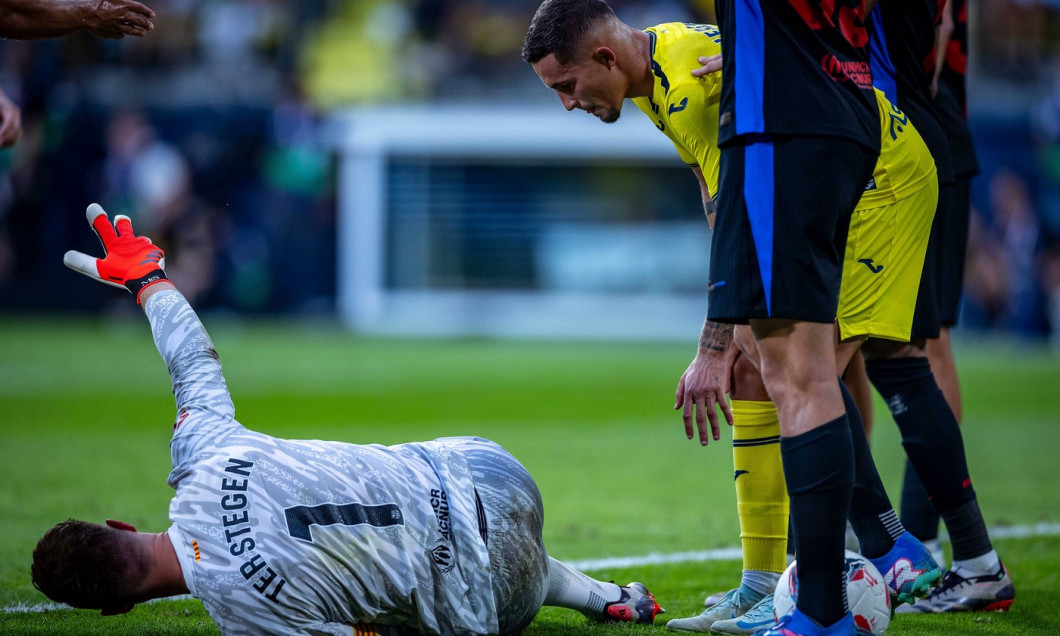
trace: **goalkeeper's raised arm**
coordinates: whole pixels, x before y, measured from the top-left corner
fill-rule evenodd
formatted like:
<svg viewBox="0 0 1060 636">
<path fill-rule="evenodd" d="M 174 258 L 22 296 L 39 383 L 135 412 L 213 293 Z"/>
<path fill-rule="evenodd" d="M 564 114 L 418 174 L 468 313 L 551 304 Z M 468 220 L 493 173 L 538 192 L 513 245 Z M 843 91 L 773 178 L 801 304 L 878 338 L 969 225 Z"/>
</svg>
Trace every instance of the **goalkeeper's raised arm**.
<svg viewBox="0 0 1060 636">
<path fill-rule="evenodd" d="M 198 317 L 187 301 L 164 274 L 164 252 L 147 237 L 135 235 L 129 217 L 118 215 L 112 224 L 102 207 L 93 203 L 86 211 L 88 222 L 103 244 L 105 255 L 101 260 L 76 251 L 67 252 L 63 261 L 68 267 L 100 282 L 129 290 L 143 308 L 149 320 L 157 349 L 167 364 L 176 400 L 177 412 L 171 449 L 174 466 L 201 449 L 213 444 L 232 431 L 241 428 L 234 420 L 234 409 L 214 346 Z"/>
<path fill-rule="evenodd" d="M 249 430 L 237 423 L 213 345 L 191 307 L 164 275 L 162 250 L 145 237 L 136 237 L 128 217 L 117 216 L 112 224 L 98 204 L 88 208 L 88 221 L 102 240 L 106 256 L 100 259 L 69 251 L 63 262 L 86 276 L 133 292 L 149 318 L 156 345 L 169 366 L 179 411 L 171 446 L 174 466 L 168 481 L 176 492 L 169 506 L 170 529 L 147 534 L 124 522 L 109 520 L 103 525 L 71 519 L 54 525 L 38 541 L 31 568 L 32 583 L 52 600 L 118 615 L 149 599 L 189 593 L 200 600 L 223 634 L 326 634 L 392 636 L 511 635 L 525 629 L 544 603 L 572 609 L 595 621 L 651 623 L 662 610 L 643 583 L 618 584 L 596 580 L 546 555 L 542 539 L 543 509 L 540 492 L 525 468 L 498 444 L 478 438 L 458 437 L 391 446 L 320 440 L 288 440 Z"/>
</svg>

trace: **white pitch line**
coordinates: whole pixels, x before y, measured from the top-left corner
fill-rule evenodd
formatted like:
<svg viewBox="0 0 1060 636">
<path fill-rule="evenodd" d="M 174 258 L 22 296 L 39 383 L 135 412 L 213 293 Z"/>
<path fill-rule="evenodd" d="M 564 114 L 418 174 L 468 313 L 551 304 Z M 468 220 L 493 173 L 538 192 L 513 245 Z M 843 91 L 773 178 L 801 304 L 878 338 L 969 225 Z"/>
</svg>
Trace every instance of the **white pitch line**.
<svg viewBox="0 0 1060 636">
<path fill-rule="evenodd" d="M 38 613 L 62 609 L 69 609 L 68 605 L 47 602 L 41 603 L 36 603 L 31 605 L 20 602 L 12 606 L 2 608 L 2 612 L 10 614 Z"/>
<path fill-rule="evenodd" d="M 1037 524 L 1031 525 L 1009 526 L 994 528 L 989 531 L 990 537 L 1006 539 L 1011 538 L 1024 538 L 1050 536 L 1055 536 L 1060 535 L 1060 523 L 1048 523 L 1042 522 Z"/>
<path fill-rule="evenodd" d="M 65 603 L 44 602 L 32 604 L 28 604 L 20 602 L 12 606 L 4 607 L 0 608 L 0 613 L 10 614 L 35 613 L 41 613 L 51 611 L 75 609 Z M 146 603 L 153 603 L 162 601 L 195 600 L 189 593 L 161 598 L 151 599 Z"/>
<path fill-rule="evenodd" d="M 614 568 L 625 568 L 667 564 L 730 560 L 741 560 L 742 552 L 739 547 L 703 551 L 663 554 L 655 553 L 642 556 L 618 557 L 566 562 L 576 569 L 584 571 L 595 571 Z M 988 533 L 992 539 L 1015 539 L 1052 536 L 1060 536 L 1060 523 L 1041 523 L 1031 525 L 993 527 Z M 947 539 L 943 533 L 942 539 Z"/>
<path fill-rule="evenodd" d="M 564 562 L 574 568 L 583 571 L 596 571 L 617 568 L 624 568 L 683 563 L 741 560 L 742 556 L 741 548 L 737 547 L 709 550 L 663 554 L 657 553 L 642 556 L 616 557 Z M 1026 538 L 1060 536 L 1060 523 L 1042 523 L 1037 524 L 999 527 L 990 530 L 990 538 L 1003 539 L 1019 539 Z M 5 614 L 40 613 L 50 611 L 71 609 L 68 605 L 48 602 L 29 604 L 19 602 L 12 606 L 0 607 L 0 613 Z M 161 599 L 155 599 L 149 602 L 192 599 L 191 595 L 180 595 Z"/>
<path fill-rule="evenodd" d="M 586 571 L 668 564 L 712 561 L 741 560 L 743 551 L 738 547 L 731 547 L 712 550 L 664 554 L 656 553 L 642 556 L 616 557 L 589 560 L 573 561 L 563 561 L 577 570 Z"/>
</svg>

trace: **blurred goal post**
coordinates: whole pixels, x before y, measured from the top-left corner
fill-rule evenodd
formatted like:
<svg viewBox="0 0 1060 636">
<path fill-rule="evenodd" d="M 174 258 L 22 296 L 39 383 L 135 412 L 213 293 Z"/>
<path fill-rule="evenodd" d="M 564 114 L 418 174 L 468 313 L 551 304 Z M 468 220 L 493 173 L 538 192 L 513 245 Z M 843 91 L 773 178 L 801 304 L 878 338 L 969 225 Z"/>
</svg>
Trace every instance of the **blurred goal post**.
<svg viewBox="0 0 1060 636">
<path fill-rule="evenodd" d="M 333 118 L 330 137 L 338 152 L 337 307 L 340 318 L 357 332 L 387 335 L 407 335 L 649 339 L 696 338 L 705 313 L 709 235 L 693 174 L 678 158 L 671 143 L 629 104 L 621 121 L 606 126 L 590 116 L 553 107 L 511 107 L 503 103 L 494 108 L 454 106 L 400 106 L 350 110 Z M 624 174 L 680 174 L 668 186 L 648 179 L 646 187 L 664 188 L 647 201 L 681 195 L 680 212 L 666 211 L 667 219 L 637 218 L 634 204 L 623 219 L 606 219 L 606 209 L 587 219 L 581 208 L 593 208 L 606 191 L 579 183 L 602 171 L 604 178 L 620 168 Z M 526 261 L 522 271 L 497 282 L 506 261 L 486 261 L 480 253 L 492 253 L 498 242 L 523 245 L 512 257 Z M 547 205 L 551 189 L 567 180 L 566 187 L 584 187 L 576 195 L 582 206 Z M 553 182 L 540 184 L 543 193 L 527 192 L 526 176 L 546 170 Z M 527 199 L 542 199 L 526 211 Z"/>
</svg>

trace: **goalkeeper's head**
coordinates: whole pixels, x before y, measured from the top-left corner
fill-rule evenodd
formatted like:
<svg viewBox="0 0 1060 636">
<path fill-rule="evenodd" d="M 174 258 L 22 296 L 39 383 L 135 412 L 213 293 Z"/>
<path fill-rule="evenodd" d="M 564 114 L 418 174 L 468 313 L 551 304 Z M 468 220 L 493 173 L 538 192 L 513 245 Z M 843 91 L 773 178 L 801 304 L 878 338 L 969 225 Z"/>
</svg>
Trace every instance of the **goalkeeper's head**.
<svg viewBox="0 0 1060 636">
<path fill-rule="evenodd" d="M 70 519 L 54 526 L 45 533 L 34 550 L 31 573 L 34 586 L 51 599 L 77 608 L 102 610 L 103 614 L 115 614 L 127 611 L 137 602 L 148 599 L 143 594 L 146 576 L 150 570 L 150 555 L 147 547 L 130 525 L 117 522 L 101 525 Z"/>
</svg>

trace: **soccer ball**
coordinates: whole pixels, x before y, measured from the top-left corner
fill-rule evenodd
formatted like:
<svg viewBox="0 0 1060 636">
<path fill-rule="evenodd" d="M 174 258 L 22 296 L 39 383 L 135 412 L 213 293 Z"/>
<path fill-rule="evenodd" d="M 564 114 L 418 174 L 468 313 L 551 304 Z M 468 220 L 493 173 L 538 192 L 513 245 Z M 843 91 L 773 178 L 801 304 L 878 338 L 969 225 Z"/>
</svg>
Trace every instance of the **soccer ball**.
<svg viewBox="0 0 1060 636">
<path fill-rule="evenodd" d="M 891 601 L 888 588 L 877 568 L 869 561 L 857 553 L 847 550 L 845 555 L 846 569 L 846 590 L 848 606 L 853 615 L 859 636 L 880 635 L 884 634 L 889 624 L 891 613 Z M 774 600 L 774 615 L 777 620 L 794 610 L 798 593 L 797 562 L 792 562 L 781 576 L 775 591 Z"/>
</svg>

